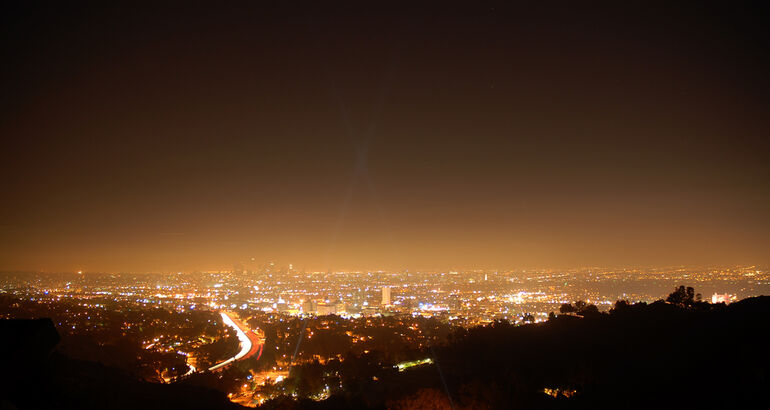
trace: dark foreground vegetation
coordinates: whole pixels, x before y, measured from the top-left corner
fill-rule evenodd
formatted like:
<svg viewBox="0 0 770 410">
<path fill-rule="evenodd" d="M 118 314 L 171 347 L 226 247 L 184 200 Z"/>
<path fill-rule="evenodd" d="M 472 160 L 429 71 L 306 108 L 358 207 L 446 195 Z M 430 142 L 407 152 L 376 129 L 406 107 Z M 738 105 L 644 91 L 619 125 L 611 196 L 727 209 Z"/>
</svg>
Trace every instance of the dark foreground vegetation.
<svg viewBox="0 0 770 410">
<path fill-rule="evenodd" d="M 404 409 L 597 408 L 738 408 L 770 404 L 770 360 L 766 352 L 770 344 L 770 297 L 755 297 L 731 304 L 708 304 L 686 296 L 679 298 L 679 291 L 666 302 L 631 304 L 621 301 L 608 313 L 600 313 L 591 308 L 583 309 L 584 315 L 571 312 L 554 317 L 546 323 L 518 326 L 504 322 L 455 332 L 447 345 L 433 349 L 436 365 L 419 367 L 403 372 L 379 372 L 376 382 L 362 377 L 363 388 L 329 399 L 326 403 L 275 401 L 269 404 L 274 408 L 338 408 L 361 406 Z"/>
<path fill-rule="evenodd" d="M 650 304 L 618 302 L 608 314 L 585 306 L 566 306 L 546 323 L 516 326 L 501 320 L 485 327 L 455 330 L 445 344 L 424 350 L 433 363 L 399 371 L 391 366 L 379 366 L 363 357 L 331 364 L 298 366 L 290 376 L 300 389 L 329 373 L 330 366 L 349 367 L 340 371 L 342 389 L 324 401 L 298 400 L 288 396 L 270 400 L 261 407 L 269 409 L 380 408 L 413 409 L 582 408 L 738 408 L 770 404 L 770 359 L 766 353 L 770 342 L 770 297 L 751 298 L 728 305 L 700 302 L 686 289 L 680 289 L 666 300 Z M 184 408 L 236 408 L 222 392 L 188 383 L 164 385 L 136 381 L 121 371 L 91 362 L 74 360 L 58 353 L 48 354 L 59 340 L 52 322 L 3 323 L 3 403 L 18 408 L 108 408 L 113 409 Z"/>
</svg>

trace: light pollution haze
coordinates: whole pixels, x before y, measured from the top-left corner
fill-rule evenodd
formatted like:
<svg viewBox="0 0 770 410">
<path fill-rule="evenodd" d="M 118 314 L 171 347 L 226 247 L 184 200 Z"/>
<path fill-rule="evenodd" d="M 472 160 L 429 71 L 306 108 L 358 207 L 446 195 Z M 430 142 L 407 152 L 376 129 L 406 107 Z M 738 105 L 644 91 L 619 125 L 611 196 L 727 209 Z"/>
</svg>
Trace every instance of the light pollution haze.
<svg viewBox="0 0 770 410">
<path fill-rule="evenodd" d="M 205 12 L 193 6 L 158 5 L 126 10 L 105 3 L 84 7 L 59 4 L 45 8 L 29 4 L 5 6 L 0 131 L 3 136 L 0 218 L 0 270 L 183 271 L 229 268 L 236 262 L 273 260 L 307 270 L 386 269 L 441 269 L 706 264 L 770 264 L 770 211 L 768 150 L 770 130 L 767 26 L 751 11 L 650 3 L 587 9 L 570 2 L 559 8 L 471 2 L 462 6 L 445 4 L 384 8 L 379 12 L 353 7 L 299 8 L 254 4 L 251 10 Z"/>
</svg>

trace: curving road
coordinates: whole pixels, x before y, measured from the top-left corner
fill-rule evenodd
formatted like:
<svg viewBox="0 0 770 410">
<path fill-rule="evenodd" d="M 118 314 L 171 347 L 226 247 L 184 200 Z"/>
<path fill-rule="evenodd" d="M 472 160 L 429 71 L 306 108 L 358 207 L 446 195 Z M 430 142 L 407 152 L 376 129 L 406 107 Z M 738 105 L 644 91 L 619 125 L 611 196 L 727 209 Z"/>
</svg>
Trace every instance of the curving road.
<svg viewBox="0 0 770 410">
<path fill-rule="evenodd" d="M 226 325 L 231 327 L 235 330 L 240 343 L 241 350 L 234 356 L 209 368 L 208 371 L 217 371 L 236 361 L 249 358 L 258 353 L 257 360 L 261 356 L 263 345 L 262 340 L 252 331 L 226 312 L 220 312 L 223 321 Z"/>
</svg>

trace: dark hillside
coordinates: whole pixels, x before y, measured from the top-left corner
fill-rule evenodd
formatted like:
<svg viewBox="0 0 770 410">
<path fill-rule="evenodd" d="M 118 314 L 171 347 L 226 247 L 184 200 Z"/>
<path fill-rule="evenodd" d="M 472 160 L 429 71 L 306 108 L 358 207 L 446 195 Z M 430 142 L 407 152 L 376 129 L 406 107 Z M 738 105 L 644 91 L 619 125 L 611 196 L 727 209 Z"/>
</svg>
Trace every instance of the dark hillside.
<svg viewBox="0 0 770 410">
<path fill-rule="evenodd" d="M 580 407 L 653 406 L 734 406 L 769 399 L 761 394 L 770 388 L 770 361 L 766 353 L 770 340 L 770 297 L 757 297 L 726 306 L 704 304 L 690 308 L 683 308 L 662 302 L 619 307 L 610 314 L 599 314 L 584 318 L 563 315 L 546 323 L 526 326 L 513 326 L 502 323 L 465 332 L 446 348 L 439 351 L 438 356 L 450 389 L 460 404 L 472 404 L 473 397 L 493 398 L 493 407 L 506 407 L 515 405 Z M 544 389 L 575 392 L 570 399 L 557 392 L 557 400 L 544 393 Z"/>
</svg>

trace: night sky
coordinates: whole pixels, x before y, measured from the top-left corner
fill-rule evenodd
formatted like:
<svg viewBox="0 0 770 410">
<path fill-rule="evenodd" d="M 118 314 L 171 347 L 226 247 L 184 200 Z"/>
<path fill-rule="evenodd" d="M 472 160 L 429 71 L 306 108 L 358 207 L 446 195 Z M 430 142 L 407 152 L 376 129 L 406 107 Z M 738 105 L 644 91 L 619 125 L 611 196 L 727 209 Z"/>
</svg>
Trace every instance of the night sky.
<svg viewBox="0 0 770 410">
<path fill-rule="evenodd" d="M 711 5 L 700 2 L 507 2 L 425 3 L 367 2 L 308 4 L 274 1 L 208 5 L 98 2 L 84 5 L 6 1 L 1 7 L 0 153 L 0 270 L 91 271 L 166 271 L 229 268 L 238 262 L 270 260 L 308 270 L 347 269 L 441 269 L 770 263 L 770 50 L 768 9 L 740 1 Z"/>
</svg>

